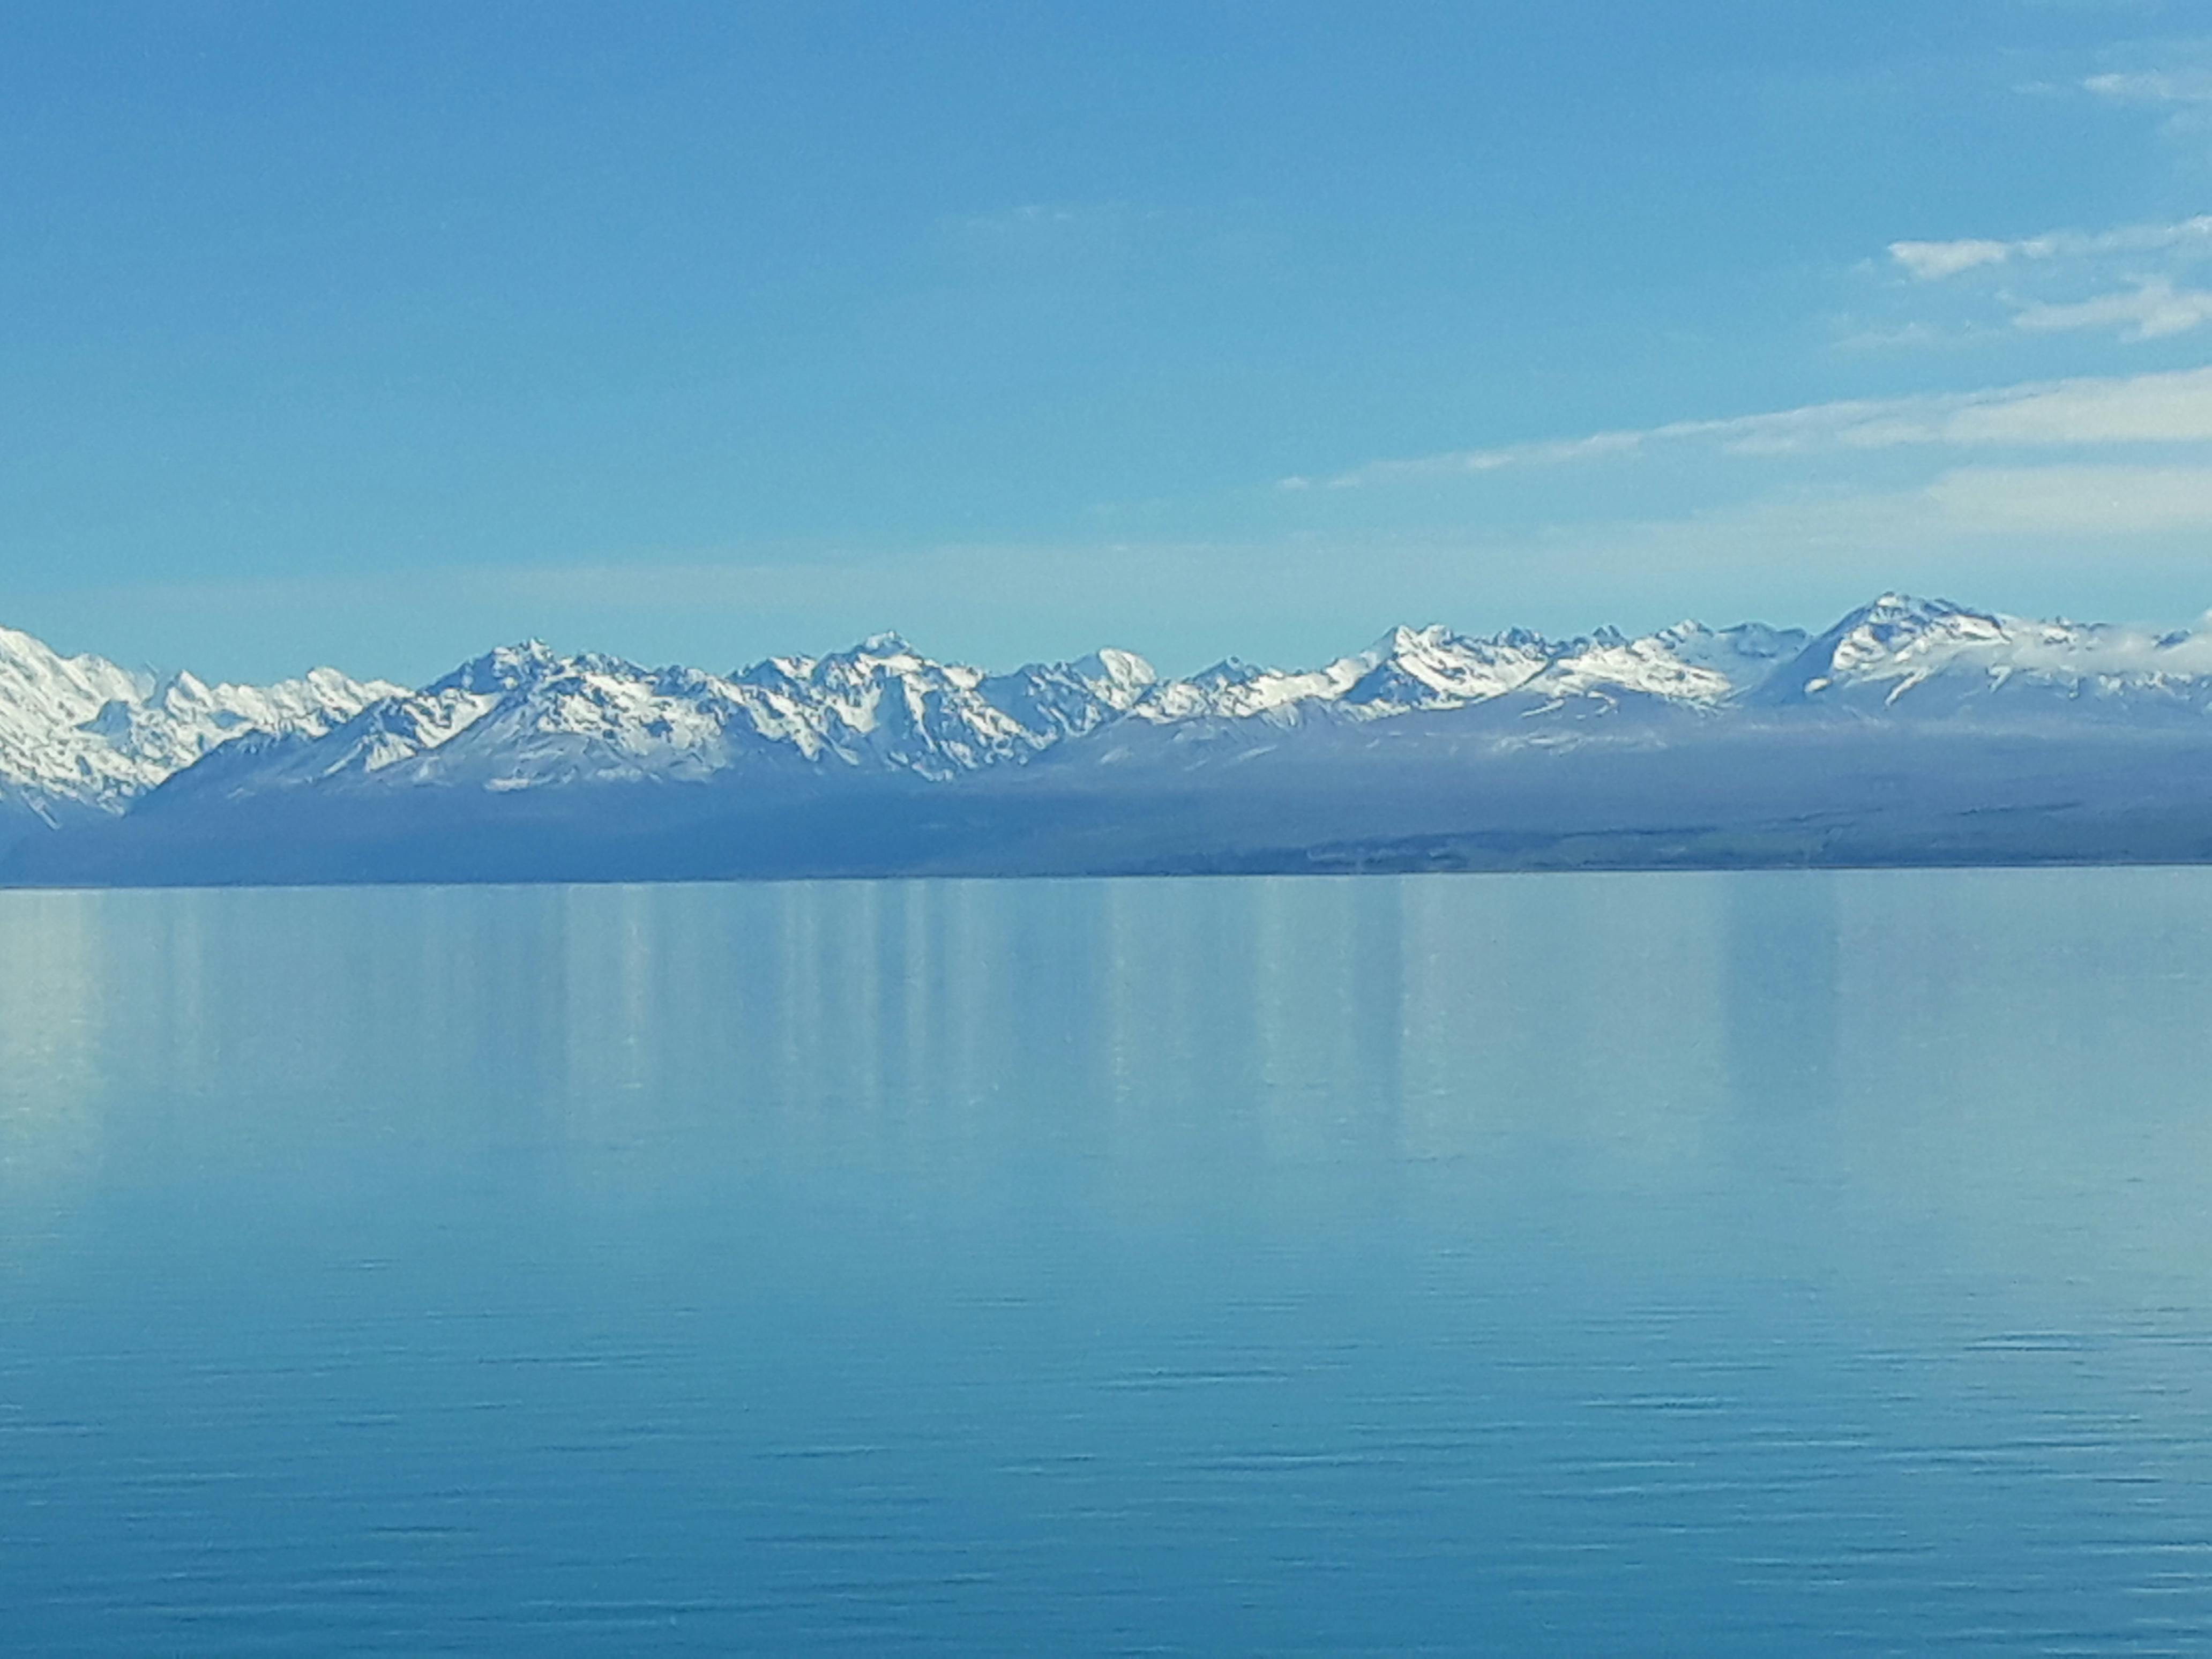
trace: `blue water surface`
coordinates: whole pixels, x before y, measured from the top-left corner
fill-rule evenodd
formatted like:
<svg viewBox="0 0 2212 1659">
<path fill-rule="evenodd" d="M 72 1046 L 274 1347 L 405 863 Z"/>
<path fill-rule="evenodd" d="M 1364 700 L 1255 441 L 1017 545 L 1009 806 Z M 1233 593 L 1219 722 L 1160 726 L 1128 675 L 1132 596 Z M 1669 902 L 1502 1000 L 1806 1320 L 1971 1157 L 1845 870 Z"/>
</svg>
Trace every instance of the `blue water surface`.
<svg viewBox="0 0 2212 1659">
<path fill-rule="evenodd" d="M 0 895 L 0 1645 L 15 1653 L 1706 1654 L 2212 1651 L 2212 872 L 2081 871 Z"/>
</svg>

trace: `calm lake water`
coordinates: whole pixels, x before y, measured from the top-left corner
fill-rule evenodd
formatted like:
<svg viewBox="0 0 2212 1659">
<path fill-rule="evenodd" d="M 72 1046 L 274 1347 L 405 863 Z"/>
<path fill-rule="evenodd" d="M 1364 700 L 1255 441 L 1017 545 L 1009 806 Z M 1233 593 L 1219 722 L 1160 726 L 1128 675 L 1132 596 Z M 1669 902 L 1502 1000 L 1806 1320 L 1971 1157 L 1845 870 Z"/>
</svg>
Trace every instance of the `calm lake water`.
<svg viewBox="0 0 2212 1659">
<path fill-rule="evenodd" d="M 0 1618 L 10 1653 L 2203 1653 L 2212 1643 L 2212 872 L 2130 871 L 0 895 Z"/>
</svg>

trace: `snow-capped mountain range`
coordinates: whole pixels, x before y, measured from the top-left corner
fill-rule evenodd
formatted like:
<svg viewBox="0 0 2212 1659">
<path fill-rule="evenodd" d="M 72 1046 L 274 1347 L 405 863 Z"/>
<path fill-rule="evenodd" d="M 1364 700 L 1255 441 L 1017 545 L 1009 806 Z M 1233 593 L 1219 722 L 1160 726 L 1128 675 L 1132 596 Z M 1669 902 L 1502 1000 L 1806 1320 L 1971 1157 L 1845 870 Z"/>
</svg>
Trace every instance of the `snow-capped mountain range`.
<svg viewBox="0 0 2212 1659">
<path fill-rule="evenodd" d="M 319 737 L 383 700 L 407 696 L 404 688 L 381 681 L 358 682 L 328 668 L 264 687 L 204 683 L 186 672 L 165 677 L 129 671 L 96 656 L 63 657 L 27 634 L 0 627 L 0 791 L 49 821 L 76 808 L 114 812 L 233 737 L 252 732 Z"/>
<path fill-rule="evenodd" d="M 1560 641 L 1522 629 L 1470 636 L 1438 626 L 1395 629 L 1366 649 L 1310 671 L 1281 671 L 1227 659 L 1186 678 L 1161 678 L 1143 658 L 1119 649 L 998 674 L 931 659 L 888 632 L 825 658 L 778 657 L 724 675 L 691 667 L 648 668 L 599 653 L 562 655 L 535 641 L 492 651 L 419 690 L 323 669 L 267 687 L 208 684 L 185 672 L 158 678 L 90 656 L 63 658 L 28 635 L 0 629 L 0 790 L 52 823 L 87 810 L 114 815 L 173 777 L 234 797 L 279 789 L 380 790 L 439 786 L 497 792 L 592 781 L 701 781 L 725 773 L 903 773 L 934 781 L 1034 761 L 1123 721 L 1156 728 L 1193 725 L 1267 738 L 1303 724 L 1372 722 L 1419 711 L 1483 710 L 1504 741 L 1586 741 L 1640 714 L 1747 719 L 1817 712 L 1859 719 L 2024 717 L 2056 712 L 2146 717 L 2204 714 L 2212 704 L 2212 635 L 2019 618 L 1887 593 L 1817 635 L 1753 623 L 1717 630 L 1690 621 L 1635 639 L 1610 629 Z"/>
<path fill-rule="evenodd" d="M 0 882 L 647 878 L 683 875 L 1063 872 L 1205 869 L 1583 867 L 1608 864 L 2212 857 L 2212 634 L 2025 619 L 1887 593 L 1818 635 L 1756 623 L 1551 639 L 1522 629 L 1481 635 L 1407 626 L 1319 668 L 1286 671 L 1231 660 L 1173 678 L 1125 650 L 994 673 L 927 658 L 890 633 L 825 657 L 777 657 L 727 673 L 556 652 L 536 641 L 494 650 L 416 690 L 323 669 L 265 688 L 139 673 L 0 632 Z"/>
</svg>

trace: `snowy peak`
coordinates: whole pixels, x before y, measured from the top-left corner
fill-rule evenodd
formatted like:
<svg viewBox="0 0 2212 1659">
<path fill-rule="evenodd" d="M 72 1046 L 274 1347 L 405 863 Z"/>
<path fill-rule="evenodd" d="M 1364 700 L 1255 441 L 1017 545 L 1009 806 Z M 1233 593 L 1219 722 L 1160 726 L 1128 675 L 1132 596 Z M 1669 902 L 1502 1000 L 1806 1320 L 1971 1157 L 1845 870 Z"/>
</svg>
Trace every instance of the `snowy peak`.
<svg viewBox="0 0 2212 1659">
<path fill-rule="evenodd" d="M 252 779 L 232 784 L 234 791 L 330 782 L 358 785 L 373 777 L 387 785 L 459 784 L 497 791 L 596 780 L 708 775 L 731 763 L 730 727 L 738 708 L 732 687 L 700 670 L 652 670 L 603 654 L 559 655 L 537 641 L 488 653 L 421 691 L 404 694 L 368 709 L 319 741 L 276 756 Z"/>
<path fill-rule="evenodd" d="M 975 688 L 981 699 L 1012 720 L 1024 734 L 1024 741 L 1035 749 L 1091 731 L 1131 710 L 1158 682 L 1152 664 L 1133 653 L 1109 647 L 1065 664 L 1031 663 L 1008 674 L 985 677 Z"/>
<path fill-rule="evenodd" d="M 1529 681 L 1557 655 L 1557 648 L 1534 633 L 1517 629 L 1484 638 L 1458 635 L 1438 624 L 1418 628 L 1401 626 L 1391 629 L 1364 654 L 1370 665 L 1346 693 L 1346 704 L 1373 711 L 1458 707 L 1504 695 Z"/>
<path fill-rule="evenodd" d="M 1098 699 L 1118 711 L 1126 711 L 1158 679 L 1152 663 L 1136 653 L 1108 647 L 1064 665 Z"/>
<path fill-rule="evenodd" d="M 0 793 L 9 793 L 46 815 L 58 807 L 112 812 L 233 738 L 257 732 L 319 735 L 401 687 L 356 681 L 328 667 L 266 687 L 207 683 L 185 672 L 162 678 L 129 671 L 97 656 L 64 657 L 29 635 L 0 628 Z"/>
<path fill-rule="evenodd" d="M 468 662 L 426 689 L 430 693 L 458 691 L 473 695 L 497 695 L 539 683 L 572 665 L 574 659 L 562 658 L 543 641 L 534 639 L 497 647 Z"/>
<path fill-rule="evenodd" d="M 1364 657 L 1347 657 L 1316 671 L 1288 671 L 1254 665 L 1232 657 L 1225 659 L 1184 679 L 1164 682 L 1152 687 L 1132 708 L 1133 714 L 1157 725 L 1200 719 L 1239 720 L 1260 717 L 1273 724 L 1296 723 L 1303 703 L 1340 700 L 1371 664 Z"/>
<path fill-rule="evenodd" d="M 1798 705 L 1864 714 L 1957 715 L 1980 711 L 2030 713 L 2039 705 L 2064 704 L 2090 713 L 2172 713 L 2203 708 L 2212 695 L 2212 642 L 2185 631 L 2157 633 L 2110 625 L 2032 620 L 1892 592 L 1848 614 L 1771 677 L 1759 700 L 1775 708 Z"/>
<path fill-rule="evenodd" d="M 1802 652 L 1809 636 L 1801 629 L 1779 629 L 1759 623 L 1747 623 L 1717 630 L 1690 619 L 1658 631 L 1650 637 L 1672 657 L 1686 665 L 1711 669 L 1725 676 L 1738 692 L 1751 690 L 1772 673 L 1777 666 Z"/>
<path fill-rule="evenodd" d="M 152 678 L 131 673 L 103 659 L 89 655 L 64 658 L 33 636 L 16 630 L 0 629 L 0 694 L 9 711 L 49 724 L 78 725 L 112 702 L 131 707 L 143 702 L 155 689 Z"/>
<path fill-rule="evenodd" d="M 1937 600 L 1925 600 L 1889 592 L 1847 616 L 1816 643 L 1824 648 L 1826 681 L 1897 680 L 1923 675 L 1969 654 L 1989 654 L 2012 641 L 2005 619 Z"/>
<path fill-rule="evenodd" d="M 1134 708 L 1157 682 L 1152 665 L 1133 653 L 1108 647 L 1069 663 L 1032 663 L 1003 675 L 929 659 L 894 632 L 870 635 L 850 650 L 820 659 L 775 658 L 738 672 L 733 683 L 775 699 L 779 719 L 790 723 L 810 754 L 819 748 L 853 765 L 879 765 L 939 778 L 1032 755 L 1070 736 L 1079 735 Z"/>
<path fill-rule="evenodd" d="M 1354 719 L 1377 718 L 1419 708 L 1457 708 L 1498 696 L 1525 682 L 1547 662 L 1553 648 L 1535 634 L 1516 629 L 1485 639 L 1460 635 L 1440 625 L 1394 627 L 1367 649 L 1310 671 L 1260 667 L 1229 657 L 1186 678 L 1155 684 L 1133 709 L 1139 716 L 1158 723 L 1197 718 L 1233 720 L 1260 717 L 1275 724 L 1296 723 L 1309 705 L 1327 705 Z"/>
<path fill-rule="evenodd" d="M 1709 709 L 1744 694 L 1804 644 L 1803 631 L 1751 623 L 1723 631 L 1689 622 L 1637 640 L 1608 627 L 1564 641 L 1518 628 L 1487 635 L 1462 635 L 1440 624 L 1394 627 L 1366 650 L 1310 672 L 1258 668 L 1231 658 L 1186 678 L 1154 686 L 1133 712 L 1153 721 L 1261 718 L 1285 725 L 1321 708 L 1351 720 L 1373 720 L 1414 711 L 1452 710 L 1511 699 L 1516 710 L 1558 707 L 1567 699 L 1595 699 L 1611 704 L 1627 696 Z"/>
<path fill-rule="evenodd" d="M 823 751 L 851 765 L 878 765 L 941 778 L 1040 749 L 1072 732 L 1086 730 L 1116 708 L 1107 696 L 1133 674 L 1149 680 L 1150 667 L 1127 653 L 1098 653 L 1091 677 L 1075 665 L 1034 665 L 1005 676 L 989 677 L 978 668 L 928 659 L 896 633 L 875 634 L 848 651 L 821 658 L 774 658 L 738 672 L 729 683 L 737 696 L 772 711 L 774 728 L 810 757 Z"/>
<path fill-rule="evenodd" d="M 1628 698 L 1711 709 L 1734 696 L 1737 687 L 1728 675 L 1712 667 L 1684 659 L 1657 635 L 1632 640 L 1613 634 L 1574 643 L 1522 688 L 1528 697 L 1543 699 L 1542 707 L 1556 708 L 1571 700 L 1587 700 L 1609 708 Z"/>
<path fill-rule="evenodd" d="M 1767 680 L 1777 665 L 1801 649 L 1807 637 L 1802 630 L 1776 629 L 1757 623 L 1717 630 L 1694 621 L 1686 621 L 1635 639 L 1607 627 L 1558 648 L 1552 661 L 1522 689 L 1527 698 L 1541 700 L 1545 709 L 1577 702 L 1611 709 L 1630 702 L 1710 713 L 1739 701 Z"/>
</svg>

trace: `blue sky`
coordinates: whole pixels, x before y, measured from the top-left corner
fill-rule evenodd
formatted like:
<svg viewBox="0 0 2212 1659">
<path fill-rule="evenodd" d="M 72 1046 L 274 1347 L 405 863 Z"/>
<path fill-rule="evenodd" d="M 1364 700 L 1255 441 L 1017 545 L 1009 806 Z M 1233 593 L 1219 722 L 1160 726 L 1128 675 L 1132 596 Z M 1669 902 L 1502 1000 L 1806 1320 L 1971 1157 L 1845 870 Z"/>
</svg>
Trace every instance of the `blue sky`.
<svg viewBox="0 0 2212 1659">
<path fill-rule="evenodd" d="M 413 679 L 517 635 L 718 667 L 897 626 L 927 649 L 996 665 L 1121 642 L 1184 669 L 1221 654 L 1310 661 L 1406 621 L 1566 629 L 1753 616 L 1814 624 L 1888 586 L 2029 611 L 2185 622 L 2212 604 L 2212 11 L 2154 0 L 1442 5 L 632 4 L 71 4 L 0 11 L 0 617 L 70 648 L 244 677 L 325 662 Z"/>
</svg>

